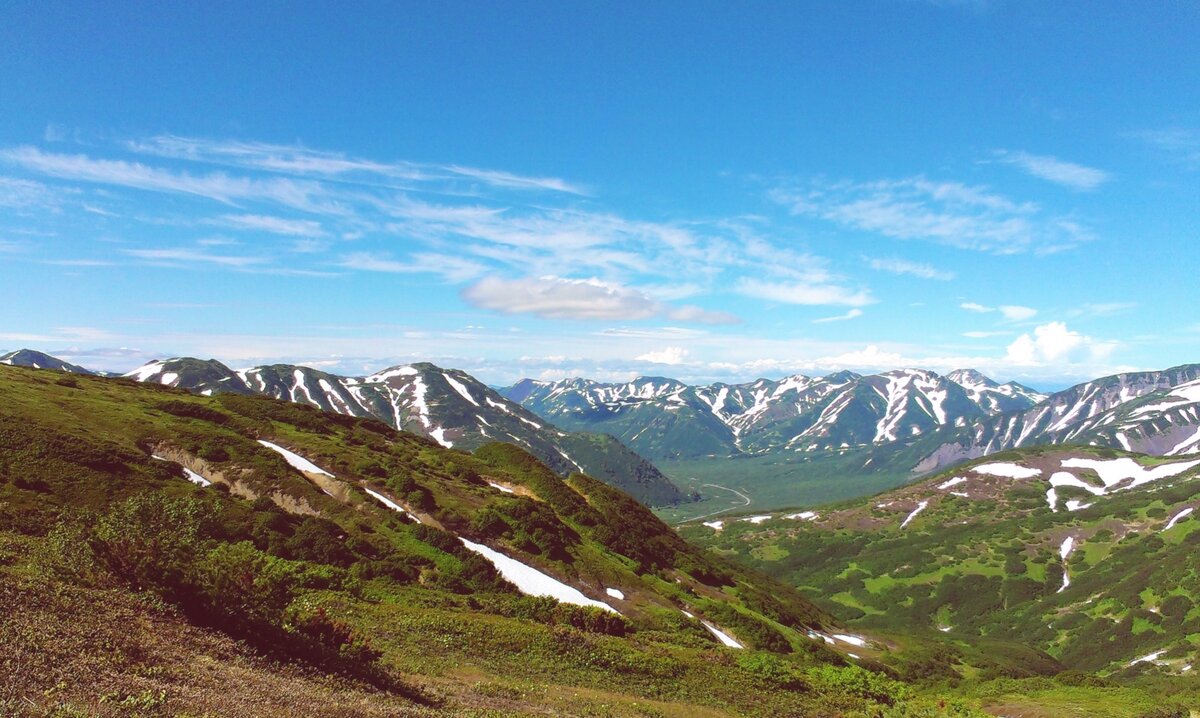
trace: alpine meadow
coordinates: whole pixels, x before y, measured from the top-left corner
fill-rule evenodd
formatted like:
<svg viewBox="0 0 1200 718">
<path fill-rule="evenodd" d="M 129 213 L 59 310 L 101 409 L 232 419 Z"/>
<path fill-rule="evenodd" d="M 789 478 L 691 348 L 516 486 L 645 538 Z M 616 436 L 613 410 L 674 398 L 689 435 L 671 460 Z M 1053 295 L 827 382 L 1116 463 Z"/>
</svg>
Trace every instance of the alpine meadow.
<svg viewBox="0 0 1200 718">
<path fill-rule="evenodd" d="M 15 1 L 0 5 L 0 485 L 0 716 L 18 718 L 435 718 L 1200 718 L 1200 320 L 1196 318 L 1200 193 L 1200 5 L 1006 0 L 864 0 L 852 2 L 470 3 L 178 3 Z"/>
</svg>

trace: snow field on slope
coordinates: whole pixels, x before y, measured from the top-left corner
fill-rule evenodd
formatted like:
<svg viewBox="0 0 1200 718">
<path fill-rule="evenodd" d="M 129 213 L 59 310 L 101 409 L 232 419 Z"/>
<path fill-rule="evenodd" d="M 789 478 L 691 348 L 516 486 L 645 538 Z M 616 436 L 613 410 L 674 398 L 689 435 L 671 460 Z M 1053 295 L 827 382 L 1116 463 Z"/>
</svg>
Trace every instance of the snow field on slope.
<svg viewBox="0 0 1200 718">
<path fill-rule="evenodd" d="M 1200 460 L 1167 464 L 1151 467 L 1145 467 L 1128 457 L 1106 460 L 1078 458 L 1063 459 L 1062 466 L 1068 468 L 1092 469 L 1108 489 L 1125 480 L 1132 480 L 1130 484 L 1121 489 L 1130 489 L 1155 480 L 1175 476 L 1200 464 Z"/>
<path fill-rule="evenodd" d="M 613 608 L 605 603 L 591 599 L 578 590 L 536 569 L 486 546 L 459 537 L 460 541 L 470 550 L 479 554 L 491 562 L 501 576 L 513 584 L 523 593 L 528 595 L 553 597 L 560 602 L 583 606 L 590 606 L 620 614 Z"/>
<path fill-rule="evenodd" d="M 701 622 L 708 631 L 713 635 L 724 645 L 731 648 L 742 649 L 745 647 L 715 625 L 706 620 L 701 620 Z"/>
<path fill-rule="evenodd" d="M 320 474 L 331 477 L 335 476 L 329 472 L 322 469 L 310 461 L 299 455 L 271 442 L 263 440 L 258 440 L 258 443 L 274 451 L 282 456 L 288 464 L 299 471 L 309 473 Z"/>
<path fill-rule="evenodd" d="M 422 523 L 419 518 L 414 515 L 398 504 L 382 494 L 368 488 L 363 489 L 370 495 L 385 506 L 395 511 L 406 515 L 418 524 Z"/>
<path fill-rule="evenodd" d="M 916 508 L 910 513 L 907 516 L 903 521 L 900 526 L 901 529 L 905 528 L 909 522 L 910 522 L 928 506 L 928 500 L 923 500 L 918 503 Z"/>
<path fill-rule="evenodd" d="M 474 406 L 479 407 L 479 403 L 470 394 L 466 386 L 447 373 L 443 372 L 443 376 L 445 379 L 454 390 L 466 400 Z"/>
<path fill-rule="evenodd" d="M 1032 478 L 1041 475 L 1042 471 L 1039 469 L 1021 466 L 1016 464 L 1004 462 L 997 462 L 993 463 L 983 464 L 973 467 L 971 470 L 978 473 L 1005 478 L 1020 479 Z"/>
</svg>

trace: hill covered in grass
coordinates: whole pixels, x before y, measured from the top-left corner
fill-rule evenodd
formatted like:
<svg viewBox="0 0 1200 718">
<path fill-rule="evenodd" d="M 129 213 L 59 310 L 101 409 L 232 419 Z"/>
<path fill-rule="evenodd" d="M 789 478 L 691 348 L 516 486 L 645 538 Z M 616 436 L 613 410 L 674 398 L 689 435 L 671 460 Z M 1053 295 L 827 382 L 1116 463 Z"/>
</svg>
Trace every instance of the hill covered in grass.
<svg viewBox="0 0 1200 718">
<path fill-rule="evenodd" d="M 235 392 L 207 397 L 160 385 L 0 366 L 0 595 L 6 608 L 0 631 L 5 671 L 0 672 L 0 713 L 23 715 L 664 715 L 969 715 L 972 710 L 899 681 L 890 641 L 845 630 L 837 619 L 782 583 L 691 546 L 626 494 L 578 472 L 564 479 L 515 446 L 490 443 L 469 454 L 376 422 Z"/>
<path fill-rule="evenodd" d="M 917 484 L 869 498 L 826 507 L 695 525 L 683 535 L 798 587 L 832 613 L 862 629 L 938 633 L 971 651 L 1001 639 L 1040 652 L 1062 668 L 1121 676 L 1143 673 L 1186 675 L 1200 655 L 1200 575 L 1194 567 L 1200 524 L 1192 515 L 1200 503 L 1200 459 L 1163 459 L 1107 449 L 1068 446 L 1035 448 L 999 454 L 964 465 Z"/>
</svg>

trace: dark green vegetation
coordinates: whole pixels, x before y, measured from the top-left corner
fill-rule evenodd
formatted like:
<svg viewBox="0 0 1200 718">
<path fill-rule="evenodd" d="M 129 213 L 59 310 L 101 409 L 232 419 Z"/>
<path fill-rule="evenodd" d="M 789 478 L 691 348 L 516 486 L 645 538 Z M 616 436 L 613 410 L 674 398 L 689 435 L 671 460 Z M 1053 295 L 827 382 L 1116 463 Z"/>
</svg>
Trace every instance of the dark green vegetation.
<svg viewBox="0 0 1200 718">
<path fill-rule="evenodd" d="M 1189 673 L 1200 658 L 1200 522 L 1185 513 L 1168 531 L 1169 520 L 1200 504 L 1200 468 L 1194 460 L 1153 458 L 1086 446 L 1025 449 L 988 457 L 914 485 L 870 498 L 815 509 L 816 518 L 785 512 L 758 523 L 726 518 L 719 530 L 691 524 L 682 531 L 688 539 L 790 583 L 856 630 L 902 642 L 917 638 L 934 643 L 911 652 L 901 675 L 966 682 L 961 689 L 996 701 L 1003 685 L 1009 693 L 1045 693 L 1039 701 L 1007 699 L 1015 716 L 1025 707 L 1058 705 L 1057 711 L 1030 715 L 1118 715 L 1102 709 L 1111 698 L 1125 690 L 1124 705 L 1151 705 L 1144 692 L 1178 694 L 1178 700 L 1196 706 L 1198 682 Z M 1129 479 L 1116 483 L 1102 495 L 1058 482 L 1053 512 L 1048 502 L 1049 477 L 1066 472 L 1099 491 L 1104 486 L 1094 465 L 1072 466 L 1075 461 L 1135 461 L 1148 469 L 1171 466 L 1160 477 L 1131 488 Z M 975 471 L 975 467 L 997 464 L 1038 470 L 1037 477 L 1008 478 Z M 999 678 L 1033 680 L 976 687 L 973 682 Z M 1088 507 L 1067 510 L 1066 501 L 1090 503 Z M 1063 680 L 1079 683 L 1070 691 L 1061 691 Z M 1062 556 L 1066 539 L 1071 538 L 1065 561 Z"/>
<path fill-rule="evenodd" d="M 972 714 L 970 709 L 895 680 L 899 658 L 880 643 L 862 650 L 862 667 L 809 632 L 837 630 L 833 618 L 781 583 L 690 546 L 628 495 L 579 473 L 563 479 L 516 446 L 490 444 L 469 455 L 379 423 L 239 393 L 206 397 L 156 385 L 0 366 L 0 646 L 0 714 L 75 716 L 108 715 L 575 715 L 688 716 L 761 715 L 923 716 Z M 619 609 L 619 614 L 521 595 L 457 537 L 489 545 Z M 299 472 L 258 439 L 288 447 L 332 475 Z M 749 648 L 737 651 L 720 647 L 703 625 L 684 610 L 719 626 Z M 206 488 L 185 480 L 184 467 L 214 483 Z M 388 509 L 367 488 L 403 505 L 405 512 Z M 625 599 L 607 597 L 605 587 L 619 588 Z"/>
</svg>

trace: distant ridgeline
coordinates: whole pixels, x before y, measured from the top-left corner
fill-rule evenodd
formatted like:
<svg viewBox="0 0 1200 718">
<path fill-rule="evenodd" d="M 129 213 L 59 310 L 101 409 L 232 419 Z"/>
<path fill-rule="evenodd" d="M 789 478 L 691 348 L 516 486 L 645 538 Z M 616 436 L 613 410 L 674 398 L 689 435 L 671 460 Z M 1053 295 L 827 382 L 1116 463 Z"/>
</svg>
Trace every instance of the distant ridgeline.
<svg viewBox="0 0 1200 718">
<path fill-rule="evenodd" d="M 1187 365 L 1162 371 L 1128 373 L 1090 381 L 1048 396 L 1014 383 L 1000 384 L 973 370 L 958 370 L 944 377 L 924 370 L 897 370 L 867 377 L 845 371 L 818 378 L 795 376 L 778 381 L 760 380 L 749 384 L 690 386 L 671 379 L 643 378 L 624 384 L 604 384 L 581 379 L 546 382 L 525 379 L 500 393 L 566 429 L 608 432 L 654 462 L 757 456 L 838 457 L 844 464 L 856 455 L 862 473 L 891 471 L 900 474 L 923 475 L 961 461 L 1012 448 L 1050 444 L 1088 444 L 1158 455 L 1178 455 L 1200 450 L 1200 365 Z"/>
<path fill-rule="evenodd" d="M 257 394 L 308 405 L 345 415 L 376 418 L 391 426 L 430 437 L 443 446 L 471 450 L 493 441 L 513 442 L 531 453 L 561 475 L 581 471 L 621 488 L 649 506 L 670 505 L 687 499 L 656 467 L 609 435 L 563 432 L 463 372 L 443 369 L 427 363 L 394 367 L 367 377 L 342 377 L 306 367 L 274 364 L 236 372 L 216 360 L 178 358 L 151 362 L 125 375 L 135 380 L 186 389 L 204 395 L 227 393 L 248 395 Z M 39 352 L 23 350 L 0 357 L 0 363 L 92 373 Z"/>
</svg>

